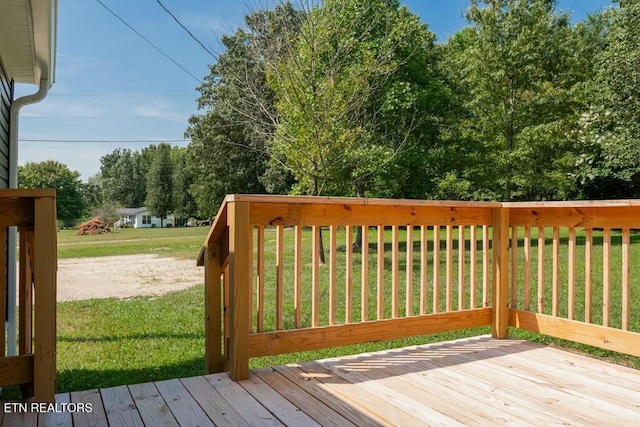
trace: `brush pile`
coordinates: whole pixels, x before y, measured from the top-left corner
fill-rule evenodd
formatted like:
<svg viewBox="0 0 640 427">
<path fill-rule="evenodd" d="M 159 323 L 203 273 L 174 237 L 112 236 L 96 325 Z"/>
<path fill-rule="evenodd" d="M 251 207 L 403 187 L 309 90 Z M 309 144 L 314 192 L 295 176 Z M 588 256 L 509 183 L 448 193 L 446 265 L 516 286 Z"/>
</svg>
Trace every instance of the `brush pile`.
<svg viewBox="0 0 640 427">
<path fill-rule="evenodd" d="M 94 235 L 106 233 L 110 233 L 111 230 L 106 223 L 101 217 L 95 217 L 90 220 L 85 222 L 80 225 L 77 235 Z"/>
</svg>

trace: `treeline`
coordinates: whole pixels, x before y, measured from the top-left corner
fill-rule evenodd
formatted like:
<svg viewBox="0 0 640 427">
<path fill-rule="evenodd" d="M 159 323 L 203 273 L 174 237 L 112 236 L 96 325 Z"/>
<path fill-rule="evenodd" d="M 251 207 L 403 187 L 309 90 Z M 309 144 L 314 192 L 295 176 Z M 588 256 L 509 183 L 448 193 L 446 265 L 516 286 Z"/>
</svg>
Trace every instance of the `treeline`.
<svg viewBox="0 0 640 427">
<path fill-rule="evenodd" d="M 95 210 L 112 208 L 114 206 L 132 208 L 146 206 L 152 215 L 164 218 L 171 213 L 180 218 L 188 218 L 196 215 L 196 207 L 189 191 L 191 183 L 186 164 L 186 148 L 172 147 L 165 142 L 157 145 L 153 144 L 140 150 L 118 149 L 100 159 L 101 165 L 99 174 L 89 179 L 86 185 L 90 187 L 91 203 Z"/>
<path fill-rule="evenodd" d="M 326 0 L 319 6 L 305 8 L 287 1 L 270 10 L 256 10 L 245 17 L 245 27 L 221 38 L 225 48 L 201 87 L 198 102 L 202 113 L 191 117 L 186 134 L 191 138 L 185 161 L 192 180 L 189 188 L 201 216 L 214 216 L 225 193 L 285 193 L 407 198 L 479 200 L 527 200 L 637 197 L 640 193 L 640 32 L 640 0 L 618 0 L 617 5 L 572 25 L 568 15 L 557 10 L 553 0 L 472 0 L 465 14 L 469 25 L 440 44 L 421 19 L 396 0 Z"/>
</svg>

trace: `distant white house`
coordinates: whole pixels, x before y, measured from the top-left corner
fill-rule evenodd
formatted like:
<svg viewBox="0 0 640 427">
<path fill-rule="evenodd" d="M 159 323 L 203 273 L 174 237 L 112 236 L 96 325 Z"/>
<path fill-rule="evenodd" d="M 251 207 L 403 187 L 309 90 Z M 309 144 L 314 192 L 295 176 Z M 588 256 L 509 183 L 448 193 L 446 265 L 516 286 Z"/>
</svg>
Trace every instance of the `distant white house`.
<svg viewBox="0 0 640 427">
<path fill-rule="evenodd" d="M 152 215 L 150 213 L 146 207 L 142 207 L 138 208 L 127 208 L 119 209 L 120 219 L 115 223 L 115 227 L 118 228 L 128 225 L 134 228 L 142 228 L 161 227 L 161 222 L 160 218 Z M 175 219 L 173 214 L 169 214 L 162 222 L 162 227 L 171 227 L 175 226 Z"/>
</svg>

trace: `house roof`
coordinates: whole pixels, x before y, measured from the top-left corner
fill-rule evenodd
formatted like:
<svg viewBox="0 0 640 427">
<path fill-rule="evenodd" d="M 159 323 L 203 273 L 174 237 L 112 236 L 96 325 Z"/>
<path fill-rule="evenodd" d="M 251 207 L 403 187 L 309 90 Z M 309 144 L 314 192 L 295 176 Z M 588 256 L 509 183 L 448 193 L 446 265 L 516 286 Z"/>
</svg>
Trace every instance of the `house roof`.
<svg viewBox="0 0 640 427">
<path fill-rule="evenodd" d="M 53 85 L 55 77 L 56 33 L 58 0 L 0 0 L 0 56 L 10 78 L 19 83 L 39 84 L 42 78 L 48 78 L 49 85 Z"/>
<path fill-rule="evenodd" d="M 122 208 L 117 210 L 119 214 L 133 215 L 141 213 L 148 210 L 147 209 L 146 207 L 140 207 L 138 208 Z"/>
</svg>

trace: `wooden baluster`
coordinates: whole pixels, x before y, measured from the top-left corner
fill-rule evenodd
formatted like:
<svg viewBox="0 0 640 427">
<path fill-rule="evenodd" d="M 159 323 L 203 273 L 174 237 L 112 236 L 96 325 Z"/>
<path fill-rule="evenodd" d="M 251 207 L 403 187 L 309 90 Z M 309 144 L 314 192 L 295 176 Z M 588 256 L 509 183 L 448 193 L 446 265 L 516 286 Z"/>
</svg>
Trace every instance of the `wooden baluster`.
<svg viewBox="0 0 640 427">
<path fill-rule="evenodd" d="M 529 226 L 526 226 L 524 232 L 524 310 L 530 311 L 530 279 L 531 245 L 531 230 Z"/>
<path fill-rule="evenodd" d="M 399 227 L 395 224 L 392 228 L 392 318 L 398 318 L 399 294 Z"/>
<path fill-rule="evenodd" d="M 346 264 L 345 277 L 345 319 L 346 323 L 352 323 L 353 319 L 352 312 L 353 286 L 353 242 L 352 238 L 353 228 L 351 225 L 346 225 L 346 237 L 345 242 L 346 246 L 345 251 L 345 260 Z"/>
<path fill-rule="evenodd" d="M 518 254 L 517 227 L 514 225 L 511 229 L 511 302 L 510 307 L 516 310 L 517 306 L 517 297 L 518 293 L 517 282 L 518 277 L 517 276 L 518 270 L 517 266 L 518 260 L 517 256 Z"/>
<path fill-rule="evenodd" d="M 538 313 L 542 314 L 544 311 L 544 266 L 545 262 L 544 258 L 545 238 L 545 231 L 544 227 L 538 227 L 538 275 L 537 304 Z"/>
<path fill-rule="evenodd" d="M 427 230 L 427 226 L 423 225 L 421 228 L 421 245 L 420 260 L 421 271 L 420 280 L 420 314 L 427 314 L 427 297 L 428 275 L 428 253 Z"/>
<path fill-rule="evenodd" d="M 406 301 L 405 310 L 405 316 L 412 316 L 413 314 L 413 242 L 413 227 L 409 225 L 406 230 L 406 292 L 405 296 Z"/>
<path fill-rule="evenodd" d="M 264 332 L 264 318 L 265 296 L 264 260 L 265 230 L 264 224 L 257 227 L 257 279 L 256 277 L 257 285 L 256 295 L 257 313 L 257 332 Z"/>
<path fill-rule="evenodd" d="M 476 278 L 477 244 L 477 234 L 476 236 L 477 229 L 475 225 L 471 225 L 470 228 L 470 272 L 469 270 L 470 278 L 470 308 L 474 310 L 477 306 L 476 300 L 477 298 L 477 288 Z"/>
<path fill-rule="evenodd" d="M 377 243 L 378 247 L 377 258 L 377 319 L 379 320 L 384 318 L 384 226 L 380 225 L 377 228 L 378 236 Z"/>
<path fill-rule="evenodd" d="M 295 234 L 295 238 L 294 255 L 295 259 L 294 268 L 294 322 L 295 328 L 302 328 L 302 251 L 302 226 L 296 225 L 294 230 Z"/>
<path fill-rule="evenodd" d="M 7 308 L 6 309 L 7 293 L 6 281 L 7 269 L 7 261 L 6 257 L 7 253 L 7 227 L 3 226 L 0 229 L 0 315 L 4 318 Z M 4 329 L 0 335 L 0 359 L 6 355 L 6 343 L 5 332 Z M 15 298 L 15 294 L 11 297 Z"/>
<path fill-rule="evenodd" d="M 592 294 L 592 258 L 593 236 L 593 228 L 586 228 L 585 247 L 585 323 L 592 323 L 592 303 L 593 299 Z"/>
<path fill-rule="evenodd" d="M 464 300 L 465 302 L 465 291 L 464 287 L 465 271 L 465 247 L 466 243 L 465 234 L 465 226 L 458 226 L 458 245 L 459 249 L 458 254 L 458 310 L 463 310 L 465 307 Z"/>
<path fill-rule="evenodd" d="M 575 259 L 576 237 L 575 227 L 569 227 L 568 255 L 568 320 L 575 320 L 575 300 L 576 296 L 575 281 Z"/>
<path fill-rule="evenodd" d="M 626 228 L 622 230 L 622 314 L 622 330 L 629 330 L 629 319 L 631 307 L 630 304 L 630 230 Z"/>
<path fill-rule="evenodd" d="M 210 374 L 222 371 L 222 303 L 221 280 L 222 271 L 221 246 L 221 241 L 215 242 L 208 242 L 205 251 L 205 363 L 205 373 Z"/>
<path fill-rule="evenodd" d="M 439 313 L 440 293 L 440 225 L 434 226 L 433 233 L 433 313 Z"/>
<path fill-rule="evenodd" d="M 553 227 L 552 263 L 552 316 L 558 317 L 559 313 L 559 227 Z"/>
<path fill-rule="evenodd" d="M 610 266 L 611 242 L 611 231 L 609 227 L 605 227 L 603 230 L 603 316 L 603 326 L 609 327 L 610 323 L 610 316 L 611 287 Z"/>
<path fill-rule="evenodd" d="M 283 321 L 283 248 L 284 238 L 282 225 L 278 225 L 276 228 L 276 326 L 276 330 L 281 330 L 284 328 Z"/>
<path fill-rule="evenodd" d="M 369 293 L 369 239 L 368 226 L 362 226 L 362 265 L 361 282 L 362 280 L 361 295 L 361 321 L 368 321 Z"/>
<path fill-rule="evenodd" d="M 451 225 L 447 225 L 446 228 L 446 311 L 448 312 L 452 311 L 453 287 L 453 228 Z"/>
<path fill-rule="evenodd" d="M 330 229 L 330 258 L 329 273 L 330 277 L 329 284 L 329 325 L 336 325 L 337 284 L 336 281 L 336 263 L 337 247 L 336 226 L 331 224 Z"/>
<path fill-rule="evenodd" d="M 19 338 L 19 354 L 32 354 L 33 309 L 33 272 L 32 268 L 33 244 L 33 230 L 30 230 L 25 227 L 21 227 L 19 234 L 20 243 L 19 264 L 19 318 L 18 322 L 19 326 L 18 334 Z"/>
<path fill-rule="evenodd" d="M 312 229 L 312 327 L 316 327 L 319 326 L 319 252 L 320 230 L 320 226 L 313 226 Z"/>
<path fill-rule="evenodd" d="M 483 225 L 483 302 L 482 300 L 483 307 L 489 307 L 489 228 L 487 225 Z"/>
</svg>

